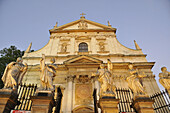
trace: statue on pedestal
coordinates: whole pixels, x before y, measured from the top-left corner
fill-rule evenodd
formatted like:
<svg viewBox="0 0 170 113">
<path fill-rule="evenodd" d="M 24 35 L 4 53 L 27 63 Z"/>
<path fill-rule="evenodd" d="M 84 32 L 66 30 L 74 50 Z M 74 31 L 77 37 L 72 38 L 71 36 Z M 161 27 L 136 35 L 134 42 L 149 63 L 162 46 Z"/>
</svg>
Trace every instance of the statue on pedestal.
<svg viewBox="0 0 170 113">
<path fill-rule="evenodd" d="M 40 65 L 41 75 L 40 73 L 41 88 L 43 90 L 54 90 L 53 84 L 53 80 L 56 75 L 56 66 L 54 65 L 55 61 L 54 57 L 52 60 L 51 58 L 51 64 L 49 65 L 45 64 L 45 56 L 43 53 L 42 58 L 40 61 Z"/>
<path fill-rule="evenodd" d="M 3 75 L 2 78 L 3 84 L 4 82 L 4 86 L 5 90 L 7 88 L 13 89 L 11 88 L 16 89 L 18 85 L 22 83 L 23 76 L 24 76 L 26 72 L 28 67 L 26 63 L 25 64 L 21 63 L 23 62 L 22 58 L 18 57 L 16 62 L 12 62 L 7 65 Z"/>
<path fill-rule="evenodd" d="M 162 73 L 159 73 L 159 79 L 160 77 L 159 81 L 164 88 L 168 90 L 170 90 L 170 72 L 168 72 L 166 67 L 162 67 L 161 69 Z"/>
<path fill-rule="evenodd" d="M 126 80 L 128 83 L 129 88 L 132 90 L 135 96 L 140 95 L 147 95 L 141 82 L 140 83 L 140 78 L 146 77 L 145 73 L 141 74 L 139 74 L 138 70 L 133 68 L 133 66 L 134 65 L 130 64 L 128 65 L 129 69 L 130 76 L 127 77 Z"/>
<path fill-rule="evenodd" d="M 115 92 L 114 94 L 116 87 L 113 85 L 111 73 L 108 71 L 109 70 L 105 68 L 104 64 L 102 64 L 101 63 L 100 68 L 97 72 L 97 73 L 92 74 L 92 76 L 98 76 L 98 80 L 100 84 L 100 97 L 109 96 L 115 96 Z"/>
</svg>

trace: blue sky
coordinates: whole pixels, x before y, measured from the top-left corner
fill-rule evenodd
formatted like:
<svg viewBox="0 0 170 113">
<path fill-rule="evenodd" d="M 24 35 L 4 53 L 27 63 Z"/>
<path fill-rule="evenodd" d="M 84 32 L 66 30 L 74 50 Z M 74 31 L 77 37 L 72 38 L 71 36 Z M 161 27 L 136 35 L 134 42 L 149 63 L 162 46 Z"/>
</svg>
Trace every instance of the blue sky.
<svg viewBox="0 0 170 113">
<path fill-rule="evenodd" d="M 46 45 L 49 40 L 49 29 L 53 28 L 53 27 L 57 21 L 59 26 L 79 19 L 82 12 L 86 14 L 86 19 L 107 25 L 108 19 L 113 27 L 117 28 L 117 38 L 121 43 L 127 47 L 131 48 L 135 48 L 133 40 L 136 40 L 139 45 L 147 56 L 147 60 L 151 62 L 157 62 L 153 68 L 153 72 L 157 77 L 162 66 L 167 66 L 168 70 L 170 71 L 170 13 L 170 0 L 0 0 L 0 49 L 14 45 L 20 49 L 25 50 L 28 46 L 31 41 L 33 44 L 32 49 L 36 50 L 41 48 Z M 158 77 L 155 78 L 158 80 Z"/>
</svg>

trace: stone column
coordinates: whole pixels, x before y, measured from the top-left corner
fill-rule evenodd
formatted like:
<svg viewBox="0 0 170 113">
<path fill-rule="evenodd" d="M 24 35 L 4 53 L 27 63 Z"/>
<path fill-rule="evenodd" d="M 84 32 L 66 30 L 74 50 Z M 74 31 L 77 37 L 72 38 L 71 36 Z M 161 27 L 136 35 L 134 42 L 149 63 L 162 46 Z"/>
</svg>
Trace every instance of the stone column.
<svg viewBox="0 0 170 113">
<path fill-rule="evenodd" d="M 97 90 L 97 100 L 99 100 L 100 85 L 98 79 L 98 77 L 95 77 L 94 80 L 94 86 Z"/>
<path fill-rule="evenodd" d="M 72 106 L 73 102 L 73 76 L 68 76 L 67 79 L 67 102 L 66 109 L 66 113 L 71 113 L 72 109 L 73 104 Z"/>
<path fill-rule="evenodd" d="M 139 97 L 134 100 L 134 104 L 133 104 L 135 108 L 138 113 L 154 113 L 154 108 L 153 110 L 152 104 L 155 102 L 148 97 Z"/>
<path fill-rule="evenodd" d="M 101 109 L 102 112 L 100 113 L 118 113 L 118 107 L 119 99 L 115 99 L 114 97 L 108 97 L 104 98 L 100 98 L 99 101 L 99 105 Z"/>
<path fill-rule="evenodd" d="M 65 113 L 65 110 L 67 102 L 67 96 L 66 98 L 67 94 L 67 93 L 64 86 L 63 88 L 62 86 L 62 90 L 61 88 L 63 96 L 62 98 L 62 102 L 61 105 L 62 103 L 61 108 L 61 113 Z"/>
<path fill-rule="evenodd" d="M 8 113 L 12 110 L 14 109 L 17 104 L 18 100 L 17 102 L 18 97 L 17 93 L 17 89 L 13 90 L 5 89 L 0 89 L 0 113 Z"/>
<path fill-rule="evenodd" d="M 53 92 L 49 91 L 38 91 L 36 94 L 36 96 L 31 96 L 32 106 L 31 113 L 52 113 L 52 109 L 54 105 L 54 96 Z"/>
</svg>

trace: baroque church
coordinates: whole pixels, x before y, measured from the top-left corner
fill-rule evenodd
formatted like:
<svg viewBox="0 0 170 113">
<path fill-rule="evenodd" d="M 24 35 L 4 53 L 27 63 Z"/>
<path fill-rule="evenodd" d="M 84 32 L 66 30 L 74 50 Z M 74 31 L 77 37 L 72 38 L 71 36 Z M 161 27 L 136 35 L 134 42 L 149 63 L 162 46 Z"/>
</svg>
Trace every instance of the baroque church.
<svg viewBox="0 0 170 113">
<path fill-rule="evenodd" d="M 116 36 L 116 28 L 112 27 L 108 21 L 108 25 L 105 25 L 92 21 L 86 19 L 82 12 L 82 16 L 77 20 L 66 24 L 61 26 L 55 25 L 54 28 L 49 30 L 50 34 L 49 42 L 42 48 L 34 52 L 30 52 L 31 48 L 31 43 L 25 52 L 23 57 L 23 62 L 27 63 L 28 67 L 27 71 L 23 78 L 22 82 L 28 84 L 37 84 L 37 88 L 41 87 L 41 82 L 40 78 L 41 70 L 41 65 L 40 61 L 44 56 L 46 65 L 50 64 L 51 59 L 55 59 L 56 75 L 53 79 L 52 83 L 55 89 L 55 99 L 57 94 L 57 88 L 60 87 L 61 88 L 62 96 L 60 109 L 60 113 L 101 113 L 99 112 L 106 113 L 121 112 L 121 107 L 123 104 L 119 106 L 120 102 L 120 98 L 127 98 L 127 94 L 123 96 L 118 99 L 119 96 L 118 91 L 124 91 L 119 89 L 127 89 L 127 91 L 130 91 L 129 96 L 135 99 L 134 95 L 135 90 L 132 90 L 135 84 L 129 85 L 130 84 L 127 78 L 132 73 L 129 73 L 129 65 L 133 65 L 133 70 L 139 70 L 135 73 L 144 73 L 145 76 L 140 78 L 139 84 L 144 88 L 142 89 L 148 97 L 160 91 L 157 82 L 156 84 L 155 76 L 152 71 L 151 71 L 155 63 L 147 61 L 146 56 L 142 51 L 142 50 L 135 40 L 134 43 L 135 49 L 128 48 L 121 44 Z M 96 73 L 98 73 L 100 68 L 101 63 L 103 65 L 103 69 L 107 70 L 110 74 L 111 85 L 113 86 L 117 92 L 114 91 L 115 98 L 104 98 L 100 93 L 106 86 L 108 88 L 107 83 L 101 87 L 101 83 L 104 84 L 104 82 L 99 80 Z M 154 113 L 153 100 L 143 97 L 140 99 L 134 105 L 137 109 L 129 112 L 138 113 L 145 113 L 149 112 Z M 96 101 L 94 98 L 94 89 L 96 96 Z M 95 107 L 94 107 L 97 102 L 97 111 Z M 145 108 L 139 108 L 145 105 Z M 37 110 L 37 112 L 32 113 L 41 113 Z M 34 106 L 34 99 L 32 104 Z M 112 108 L 116 109 L 118 110 L 112 110 Z M 37 108 L 34 108 L 35 112 Z M 143 105 L 142 102 L 146 103 Z M 130 107 L 131 105 L 127 106 Z"/>
</svg>

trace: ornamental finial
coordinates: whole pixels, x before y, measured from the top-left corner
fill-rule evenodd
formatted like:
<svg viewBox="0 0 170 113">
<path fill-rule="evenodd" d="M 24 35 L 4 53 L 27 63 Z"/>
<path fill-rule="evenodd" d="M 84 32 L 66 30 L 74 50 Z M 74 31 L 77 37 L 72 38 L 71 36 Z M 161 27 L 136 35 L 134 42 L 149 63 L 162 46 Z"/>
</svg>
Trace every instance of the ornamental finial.
<svg viewBox="0 0 170 113">
<path fill-rule="evenodd" d="M 85 18 L 84 15 L 87 15 L 83 13 L 79 14 L 82 15 L 80 18 Z"/>
<path fill-rule="evenodd" d="M 108 26 L 111 27 L 111 25 L 109 21 L 108 22 Z"/>
</svg>

